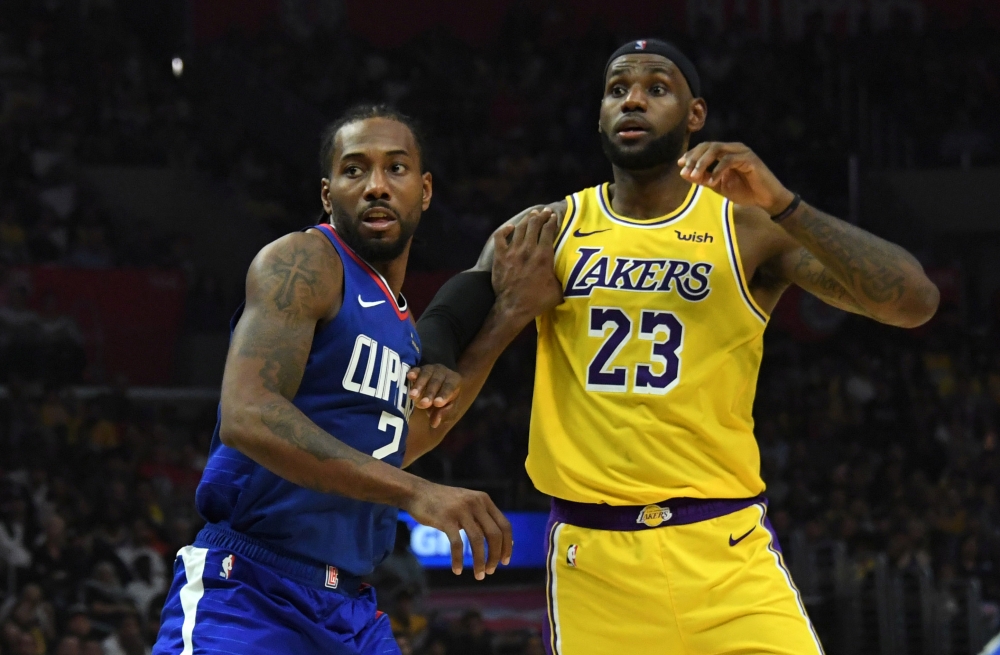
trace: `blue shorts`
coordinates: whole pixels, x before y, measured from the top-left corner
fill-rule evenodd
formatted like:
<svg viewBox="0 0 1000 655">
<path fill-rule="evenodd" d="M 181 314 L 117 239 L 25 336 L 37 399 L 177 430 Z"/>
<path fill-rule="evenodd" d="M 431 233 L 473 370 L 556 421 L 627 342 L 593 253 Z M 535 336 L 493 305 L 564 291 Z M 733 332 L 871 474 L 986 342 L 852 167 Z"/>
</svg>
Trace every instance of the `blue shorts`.
<svg viewBox="0 0 1000 655">
<path fill-rule="evenodd" d="M 392 634 L 388 617 L 377 611 L 374 588 L 366 586 L 334 590 L 292 579 L 273 567 L 252 560 L 230 549 L 200 546 L 197 540 L 195 545 L 182 547 L 175 562 L 175 576 L 162 612 L 161 627 L 152 655 L 271 655 L 277 653 L 294 653 L 298 655 L 376 655 L 400 653 Z"/>
</svg>

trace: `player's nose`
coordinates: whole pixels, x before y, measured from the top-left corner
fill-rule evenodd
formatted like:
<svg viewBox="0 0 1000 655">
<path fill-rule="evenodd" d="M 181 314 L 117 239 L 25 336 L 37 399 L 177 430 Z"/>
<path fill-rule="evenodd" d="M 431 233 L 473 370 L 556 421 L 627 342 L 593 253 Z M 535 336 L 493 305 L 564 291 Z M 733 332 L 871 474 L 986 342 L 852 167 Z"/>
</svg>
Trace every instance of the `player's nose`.
<svg viewBox="0 0 1000 655">
<path fill-rule="evenodd" d="M 365 188 L 364 197 L 365 201 L 371 201 L 380 199 L 385 200 L 390 200 L 390 195 L 388 181 L 387 177 L 382 170 L 376 168 L 369 177 L 368 182 Z"/>
<path fill-rule="evenodd" d="M 626 112 L 637 111 L 645 111 L 647 106 L 647 99 L 644 89 L 638 84 L 634 84 L 629 90 L 622 103 L 622 111 Z"/>
</svg>

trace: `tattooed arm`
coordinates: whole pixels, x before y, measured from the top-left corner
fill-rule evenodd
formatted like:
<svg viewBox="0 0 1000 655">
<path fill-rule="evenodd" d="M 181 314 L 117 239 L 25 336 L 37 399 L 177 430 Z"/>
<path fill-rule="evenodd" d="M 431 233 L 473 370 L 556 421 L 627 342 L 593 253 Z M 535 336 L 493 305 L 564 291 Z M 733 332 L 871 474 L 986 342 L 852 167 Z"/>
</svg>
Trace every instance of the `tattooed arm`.
<svg viewBox="0 0 1000 655">
<path fill-rule="evenodd" d="M 925 274 L 918 261 L 902 248 L 861 229 L 824 213 L 803 202 L 778 228 L 795 241 L 776 253 L 785 278 L 811 290 L 821 290 L 820 297 L 839 307 L 866 315 L 881 322 L 901 327 L 915 327 L 928 321 L 936 311 L 939 298 L 938 290 Z M 737 143 L 701 143 L 679 159 L 682 179 L 709 187 L 738 204 L 768 218 L 781 212 L 790 206 L 794 196 L 747 146 Z"/>
<path fill-rule="evenodd" d="M 800 253 L 796 268 L 807 274 L 821 267 L 829 282 L 837 282 L 850 296 L 850 300 L 866 314 L 881 322 L 902 327 L 916 327 L 928 321 L 935 314 L 939 300 L 939 290 L 926 276 L 920 263 L 903 248 L 816 209 L 803 202 L 795 212 L 781 223 L 781 227 L 801 244 L 807 252 Z"/>
<path fill-rule="evenodd" d="M 317 426 L 291 402 L 299 388 L 317 326 L 336 317 L 343 296 L 343 265 L 333 247 L 321 235 L 306 233 L 289 234 L 264 248 L 252 262 L 246 281 L 246 306 L 234 332 L 226 364 L 222 388 L 220 437 L 225 445 L 238 450 L 276 474 L 300 486 L 321 492 L 400 507 L 410 512 L 421 523 L 444 530 L 452 544 L 453 570 L 461 572 L 463 543 L 459 530 L 465 529 L 472 547 L 476 578 L 492 572 L 501 559 L 508 562 L 512 543 L 509 524 L 485 493 L 433 484 L 358 451 Z M 489 542 L 489 558 L 485 556 L 484 540 Z"/>
<path fill-rule="evenodd" d="M 322 430 L 291 403 L 303 376 L 313 337 L 319 323 L 335 316 L 342 300 L 343 270 L 340 260 L 316 235 L 297 233 L 279 239 L 262 250 L 251 264 L 246 283 L 246 306 L 234 332 L 223 379 L 220 439 L 279 475 L 299 485 L 319 492 L 344 494 L 362 500 L 400 505 L 413 494 L 416 481 L 393 467 L 357 451 Z"/>
</svg>

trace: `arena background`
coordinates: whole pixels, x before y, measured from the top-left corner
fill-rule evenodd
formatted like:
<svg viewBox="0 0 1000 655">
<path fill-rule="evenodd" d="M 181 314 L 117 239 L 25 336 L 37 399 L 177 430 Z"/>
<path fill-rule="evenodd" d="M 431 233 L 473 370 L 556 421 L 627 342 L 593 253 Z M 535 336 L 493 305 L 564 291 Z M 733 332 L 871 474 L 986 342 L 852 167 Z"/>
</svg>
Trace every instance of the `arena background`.
<svg viewBox="0 0 1000 655">
<path fill-rule="evenodd" d="M 472 263 L 493 227 L 527 205 L 551 201 L 610 176 L 595 129 L 604 59 L 624 38 L 665 36 L 685 47 L 700 68 L 710 112 L 702 139 L 745 141 L 803 198 L 916 252 L 942 292 L 942 309 L 930 324 L 912 332 L 886 328 L 826 307 L 805 293 L 787 293 L 769 327 L 755 412 L 772 517 L 828 654 L 976 654 L 1000 627 L 1000 412 L 1000 2 L 964 0 L 533 0 L 406 2 L 402 0 L 2 0 L 0 7 L 0 654 L 139 655 L 153 642 L 174 553 L 201 527 L 192 500 L 213 429 L 229 316 L 241 300 L 246 265 L 263 243 L 319 219 L 318 135 L 324 122 L 357 101 L 388 101 L 420 119 L 430 134 L 435 199 L 418 232 L 404 292 L 419 313 L 446 278 Z M 434 568 L 437 537 L 415 525 L 374 579 L 405 651 L 438 655 L 542 653 L 538 633 L 545 612 L 539 538 L 516 539 L 525 560 L 481 584 Z M 487 490 L 502 509 L 518 513 L 525 536 L 548 506 L 523 473 L 535 342 L 527 333 L 506 353 L 474 408 L 439 448 L 413 468 L 427 478 Z"/>
</svg>

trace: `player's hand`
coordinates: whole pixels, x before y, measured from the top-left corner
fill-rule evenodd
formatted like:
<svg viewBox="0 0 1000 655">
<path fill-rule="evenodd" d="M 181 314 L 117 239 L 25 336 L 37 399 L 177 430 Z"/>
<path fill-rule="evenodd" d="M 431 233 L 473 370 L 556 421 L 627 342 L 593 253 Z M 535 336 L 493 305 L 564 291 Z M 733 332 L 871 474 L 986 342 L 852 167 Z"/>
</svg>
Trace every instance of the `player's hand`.
<svg viewBox="0 0 1000 655">
<path fill-rule="evenodd" d="M 788 207 L 794 198 L 794 194 L 783 185 L 763 162 L 749 147 L 741 143 L 706 142 L 696 146 L 677 160 L 681 168 L 680 174 L 683 179 L 710 188 L 739 205 L 760 207 L 774 217 Z"/>
<path fill-rule="evenodd" d="M 437 484 L 421 480 L 421 484 L 410 503 L 402 508 L 421 524 L 441 530 L 446 534 L 451 544 L 453 572 L 458 576 L 463 570 L 464 546 L 460 530 L 464 530 L 469 540 L 473 556 L 474 575 L 477 580 L 483 580 L 486 574 L 493 574 L 499 563 L 509 564 L 513 546 L 512 530 L 509 522 L 486 493 Z"/>
<path fill-rule="evenodd" d="M 460 374 L 440 364 L 428 364 L 423 366 L 411 368 L 406 377 L 410 382 L 410 389 L 409 394 L 413 401 L 416 408 L 427 409 L 431 428 L 437 428 L 455 408 L 454 402 L 460 394 L 462 378 Z"/>
<path fill-rule="evenodd" d="M 495 251 L 492 272 L 492 284 L 497 297 L 497 307 L 526 323 L 563 302 L 562 287 L 554 272 L 554 244 L 559 224 L 559 218 L 549 207 L 538 210 L 533 210 L 515 226 L 509 225 L 502 228 L 494 234 Z"/>
</svg>

